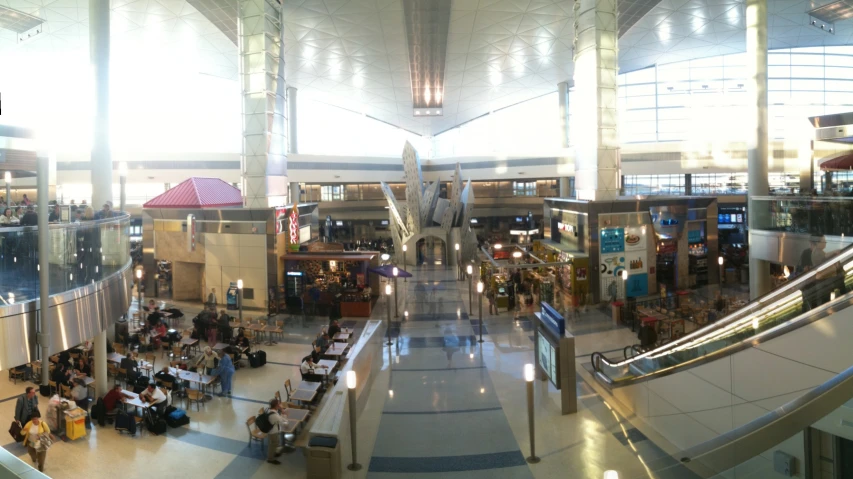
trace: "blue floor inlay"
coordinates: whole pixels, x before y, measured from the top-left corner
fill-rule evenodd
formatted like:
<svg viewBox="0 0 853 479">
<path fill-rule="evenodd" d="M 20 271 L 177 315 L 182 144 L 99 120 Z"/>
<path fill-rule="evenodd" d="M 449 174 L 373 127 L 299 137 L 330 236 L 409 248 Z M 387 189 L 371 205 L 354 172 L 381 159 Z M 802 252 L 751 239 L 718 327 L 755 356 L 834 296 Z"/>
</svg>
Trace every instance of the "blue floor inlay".
<svg viewBox="0 0 853 479">
<path fill-rule="evenodd" d="M 372 457 L 369 468 L 370 472 L 409 473 L 435 473 L 492 469 L 520 466 L 527 464 L 523 455 L 519 450 L 514 451 L 472 455 L 433 457 Z"/>
<path fill-rule="evenodd" d="M 252 477 L 256 471 L 260 468 L 261 464 L 260 458 L 251 458 L 242 456 L 238 456 L 230 462 L 219 474 L 215 476 L 215 479 L 240 479 Z M 260 446 L 256 446 L 256 449 L 260 452 Z"/>
<path fill-rule="evenodd" d="M 279 362 L 267 361 L 267 364 L 271 364 L 287 366 L 291 366 L 300 367 L 300 364 L 298 364 Z"/>
<path fill-rule="evenodd" d="M 395 373 L 402 371 L 417 372 L 440 371 L 464 370 L 475 369 L 481 369 L 486 366 L 471 366 L 469 367 L 458 367 L 436 368 L 391 368 Z"/>
<path fill-rule="evenodd" d="M 471 413 L 493 411 L 502 410 L 502 407 L 496 407 L 458 410 L 436 411 L 384 411 L 383 414 L 410 415 L 428 415 L 432 414 L 436 415 L 443 414 L 450 414 Z"/>
<path fill-rule="evenodd" d="M 477 343 L 476 337 L 473 335 L 464 336 L 460 335 L 449 335 L 441 337 L 401 337 L 399 340 L 402 347 L 415 348 L 433 348 L 456 347 L 469 346 Z"/>
<path fill-rule="evenodd" d="M 628 435 L 626 438 L 625 434 L 620 431 L 612 434 L 623 446 L 628 446 L 629 439 L 633 443 L 644 441 L 648 439 L 642 432 L 635 428 L 625 429 Z"/>
</svg>

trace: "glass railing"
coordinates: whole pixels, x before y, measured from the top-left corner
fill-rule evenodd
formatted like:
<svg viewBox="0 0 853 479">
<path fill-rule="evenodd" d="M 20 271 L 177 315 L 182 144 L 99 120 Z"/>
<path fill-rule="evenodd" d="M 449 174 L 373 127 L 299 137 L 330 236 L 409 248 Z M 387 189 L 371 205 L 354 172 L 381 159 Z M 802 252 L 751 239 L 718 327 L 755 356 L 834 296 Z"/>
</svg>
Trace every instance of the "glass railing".
<svg viewBox="0 0 853 479">
<path fill-rule="evenodd" d="M 819 235 L 853 235 L 853 197 L 811 196 L 781 196 L 779 197 L 752 197 L 749 214 L 753 216 L 753 224 L 755 229 L 773 231 Z"/>
<path fill-rule="evenodd" d="M 109 219 L 76 223 L 49 224 L 50 243 L 49 258 L 49 294 L 60 293 L 99 281 L 122 269 L 130 259 L 129 236 L 129 215 L 125 214 Z M 0 305 L 23 302 L 38 299 L 39 295 L 38 239 L 39 227 L 17 227 L 0 227 Z"/>
<path fill-rule="evenodd" d="M 667 344 L 623 360 L 611 361 L 599 352 L 592 355 L 592 363 L 598 379 L 612 387 L 617 387 L 671 373 L 676 370 L 701 364 L 706 360 L 732 353 L 753 343 L 756 337 L 786 323 L 806 324 L 810 316 L 807 312 L 825 306 L 853 290 L 853 246 L 849 246 L 810 271 L 798 277 L 714 323 Z M 849 303 L 839 301 L 838 308 L 843 308 Z"/>
</svg>

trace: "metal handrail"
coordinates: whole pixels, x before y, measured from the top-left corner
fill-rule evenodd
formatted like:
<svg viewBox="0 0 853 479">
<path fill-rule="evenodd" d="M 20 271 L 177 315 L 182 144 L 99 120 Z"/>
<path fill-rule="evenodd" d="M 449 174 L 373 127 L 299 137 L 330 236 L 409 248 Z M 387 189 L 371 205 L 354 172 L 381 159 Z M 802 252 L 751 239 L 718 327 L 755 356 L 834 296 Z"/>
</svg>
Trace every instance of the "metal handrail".
<svg viewBox="0 0 853 479">
<path fill-rule="evenodd" d="M 763 303 L 770 304 L 772 299 L 779 299 L 797 290 L 810 280 L 816 279 L 817 275 L 828 268 L 834 266 L 841 267 L 853 259 L 853 245 L 850 245 L 818 267 L 799 278 L 751 302 L 746 306 L 730 314 L 713 324 L 657 348 L 649 350 L 637 356 L 620 361 L 612 362 L 600 353 L 593 353 L 591 357 L 596 379 L 609 387 L 619 387 L 669 375 L 679 371 L 701 365 L 774 338 L 779 335 L 798 328 L 824 317 L 821 313 L 827 311 L 830 307 L 844 304 L 845 299 L 853 303 L 853 292 L 843 296 L 809 311 L 748 339 L 725 347 L 700 357 L 642 375 L 628 378 L 614 380 L 605 374 L 601 369 L 602 362 L 612 368 L 627 366 L 636 361 L 651 356 L 658 356 L 685 343 L 717 331 L 736 321 L 756 312 L 746 310 L 760 308 Z M 842 308 L 831 308 L 832 313 Z"/>
</svg>

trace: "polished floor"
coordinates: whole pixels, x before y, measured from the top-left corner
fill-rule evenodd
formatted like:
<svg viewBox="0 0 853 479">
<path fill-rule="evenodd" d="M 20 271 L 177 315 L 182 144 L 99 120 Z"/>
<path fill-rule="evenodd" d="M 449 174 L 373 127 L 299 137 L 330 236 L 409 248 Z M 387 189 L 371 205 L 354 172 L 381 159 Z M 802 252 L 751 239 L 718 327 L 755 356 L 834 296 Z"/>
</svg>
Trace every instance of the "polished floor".
<svg viewBox="0 0 853 479">
<path fill-rule="evenodd" d="M 535 382 L 536 452 L 542 462 L 530 465 L 524 460 L 530 453 L 523 365 L 533 361 L 532 327 L 527 312 L 490 315 L 484 303 L 483 343 L 478 342 L 477 302 L 469 315 L 468 283 L 456 281 L 454 270 L 439 266 L 414 268 L 410 281 L 399 280 L 397 314 L 392 310 L 391 346 L 384 348 L 382 372 L 372 386 L 367 406 L 359 418 L 359 460 L 365 467 L 359 472 L 342 471 L 345 478 L 360 478 L 601 478 L 605 470 L 618 470 L 621 478 L 650 477 L 649 471 L 655 470 L 654 478 L 693 478 L 648 438 L 615 413 L 590 387 L 582 365 L 593 351 L 618 351 L 637 340 L 633 332 L 612 323 L 609 312 L 590 308 L 567 325 L 576 338 L 578 414 L 560 416 L 558 391 L 549 382 Z M 301 451 L 281 456 L 282 466 L 267 464 L 258 445 L 248 446 L 245 422 L 289 379 L 298 379 L 298 361 L 310 351 L 310 342 L 326 320 L 321 318 L 287 327 L 285 340 L 274 346 L 262 346 L 269 356 L 267 365 L 258 369 L 243 368 L 236 372 L 233 398 L 215 398 L 198 411 L 190 409 L 191 425 L 171 430 L 164 436 L 127 437 L 110 428 L 94 428 L 88 438 L 56 444 L 48 453 L 45 473 L 55 478 L 147 477 L 256 478 L 305 477 L 305 459 Z M 0 417 L 7 425 L 12 419 L 16 397 L 27 384 L 2 381 L 0 385 Z M 26 451 L 9 438 L 3 447 L 28 462 Z M 373 319 L 386 319 L 387 305 L 383 297 L 374 310 Z M 347 324 L 358 329 L 363 322 L 345 317 Z M 187 325 L 193 315 L 190 307 L 184 320 Z"/>
</svg>

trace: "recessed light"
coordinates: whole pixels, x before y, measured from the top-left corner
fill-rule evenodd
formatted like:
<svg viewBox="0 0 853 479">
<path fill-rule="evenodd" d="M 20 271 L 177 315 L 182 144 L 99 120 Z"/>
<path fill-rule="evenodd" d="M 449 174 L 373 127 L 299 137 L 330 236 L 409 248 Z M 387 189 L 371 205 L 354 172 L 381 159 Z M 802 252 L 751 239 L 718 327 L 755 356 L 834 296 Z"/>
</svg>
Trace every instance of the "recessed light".
<svg viewBox="0 0 853 479">
<path fill-rule="evenodd" d="M 430 110 L 426 110 L 425 114 L 428 115 L 430 115 Z"/>
<path fill-rule="evenodd" d="M 416 117 L 418 115 L 420 115 L 420 111 L 416 110 L 415 113 Z"/>
</svg>

